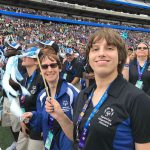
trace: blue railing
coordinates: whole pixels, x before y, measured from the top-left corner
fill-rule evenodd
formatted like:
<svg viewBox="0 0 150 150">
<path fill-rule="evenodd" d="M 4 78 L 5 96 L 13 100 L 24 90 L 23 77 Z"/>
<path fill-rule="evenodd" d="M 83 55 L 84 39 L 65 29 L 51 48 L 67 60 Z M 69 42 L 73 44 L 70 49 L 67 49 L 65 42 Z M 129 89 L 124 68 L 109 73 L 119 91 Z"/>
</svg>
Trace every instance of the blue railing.
<svg viewBox="0 0 150 150">
<path fill-rule="evenodd" d="M 69 19 L 66 19 L 54 17 L 49 17 L 37 15 L 30 14 L 24 13 L 20 13 L 12 12 L 8 11 L 0 10 L 0 14 L 12 16 L 17 17 L 32 19 L 43 20 L 45 20 L 57 22 L 71 24 L 84 25 L 88 26 L 101 27 L 111 28 L 125 30 L 138 31 L 145 32 L 149 32 L 150 34 L 150 29 L 141 28 L 129 27 L 125 26 L 113 25 L 104 24 L 92 22 L 82 21 L 73 20 Z"/>
</svg>

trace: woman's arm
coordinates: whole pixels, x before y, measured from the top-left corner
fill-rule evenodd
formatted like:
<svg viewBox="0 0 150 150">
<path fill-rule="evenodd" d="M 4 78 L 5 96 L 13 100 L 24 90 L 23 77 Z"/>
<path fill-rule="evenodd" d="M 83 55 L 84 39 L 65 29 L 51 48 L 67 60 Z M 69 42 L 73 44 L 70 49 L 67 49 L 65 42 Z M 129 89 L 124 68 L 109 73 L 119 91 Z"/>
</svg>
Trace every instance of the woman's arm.
<svg viewBox="0 0 150 150">
<path fill-rule="evenodd" d="M 60 116 L 58 120 L 57 118 L 58 123 L 59 123 L 62 129 L 68 138 L 72 141 L 73 141 L 73 123 L 64 112 L 61 117 Z"/>
<path fill-rule="evenodd" d="M 67 116 L 63 111 L 61 108 L 60 104 L 54 99 L 50 98 L 52 99 L 48 99 L 48 97 L 45 103 L 45 107 L 46 111 L 47 112 L 54 118 L 55 118 L 60 125 L 62 129 L 68 138 L 73 141 L 73 123 Z"/>
</svg>

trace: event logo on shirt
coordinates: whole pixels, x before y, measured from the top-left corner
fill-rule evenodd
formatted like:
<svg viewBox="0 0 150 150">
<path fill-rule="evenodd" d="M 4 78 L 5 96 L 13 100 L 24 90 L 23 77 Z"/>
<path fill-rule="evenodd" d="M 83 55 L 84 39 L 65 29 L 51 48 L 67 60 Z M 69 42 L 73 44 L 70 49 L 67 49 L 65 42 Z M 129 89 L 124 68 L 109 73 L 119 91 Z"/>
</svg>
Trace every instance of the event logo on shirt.
<svg viewBox="0 0 150 150">
<path fill-rule="evenodd" d="M 36 86 L 33 86 L 31 90 L 30 91 L 31 94 L 35 94 L 36 90 Z"/>
<path fill-rule="evenodd" d="M 107 107 L 104 112 L 105 117 L 109 117 L 113 116 L 114 112 L 114 110 L 112 108 L 108 107 Z"/>
<path fill-rule="evenodd" d="M 99 123 L 104 126 L 107 127 L 111 126 L 112 124 L 112 117 L 114 114 L 114 109 L 110 107 L 108 107 L 104 110 L 104 114 L 100 115 L 100 117 L 98 119 Z"/>
<path fill-rule="evenodd" d="M 62 103 L 62 108 L 64 112 L 66 112 L 70 111 L 70 109 L 69 102 L 67 100 L 63 100 Z"/>
<path fill-rule="evenodd" d="M 67 106 L 68 105 L 68 101 L 64 100 L 63 102 L 63 106 Z"/>
</svg>

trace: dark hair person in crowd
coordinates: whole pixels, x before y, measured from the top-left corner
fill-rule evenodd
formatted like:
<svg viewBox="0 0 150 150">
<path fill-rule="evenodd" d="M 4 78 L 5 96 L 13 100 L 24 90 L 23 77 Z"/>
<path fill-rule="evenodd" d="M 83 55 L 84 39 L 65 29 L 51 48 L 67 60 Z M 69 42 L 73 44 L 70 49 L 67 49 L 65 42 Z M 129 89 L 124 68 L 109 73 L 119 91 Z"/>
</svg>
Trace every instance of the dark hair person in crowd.
<svg viewBox="0 0 150 150">
<path fill-rule="evenodd" d="M 131 61 L 135 59 L 135 50 L 131 47 L 129 47 L 127 53 L 128 51 L 129 61 Z"/>
<path fill-rule="evenodd" d="M 82 78 L 82 63 L 81 65 L 75 57 L 75 54 L 72 48 L 66 48 L 66 60 L 63 65 L 62 68 L 62 75 L 63 79 L 64 79 L 68 82 L 74 85 L 79 88 L 78 85 L 80 78 Z"/>
<path fill-rule="evenodd" d="M 130 83 L 134 84 L 137 88 L 141 89 L 146 93 L 149 95 L 150 95 L 150 68 L 149 49 L 148 44 L 144 42 L 141 42 L 137 45 L 136 50 L 136 58 L 132 61 L 129 63 L 130 62 L 126 62 L 124 69 L 124 76 Z"/>
<path fill-rule="evenodd" d="M 46 51 L 48 52 L 42 54 L 40 58 L 42 70 L 44 76 L 46 80 L 50 97 L 48 97 L 48 96 L 45 89 L 39 94 L 37 101 L 37 111 L 28 112 L 23 115 L 26 118 L 31 118 L 31 122 L 33 122 L 33 125 L 37 128 L 38 132 L 39 130 L 43 132 L 43 137 L 45 145 L 45 150 L 71 150 L 72 148 L 72 144 L 73 144 L 67 137 L 61 128 L 58 121 L 54 119 L 55 117 L 49 114 L 49 112 L 46 112 L 45 105 L 47 102 L 47 105 L 51 105 L 51 102 L 56 101 L 60 104 L 59 105 L 68 118 L 72 120 L 73 110 L 75 101 L 78 94 L 78 90 L 71 84 L 66 82 L 66 80 L 65 80 L 60 77 L 61 67 L 61 63 L 57 55 L 51 51 Z M 50 112 L 52 111 L 57 111 L 57 108 L 52 107 L 51 109 L 50 107 Z"/>
<path fill-rule="evenodd" d="M 75 149 L 92 150 L 113 150 L 111 149 L 120 150 L 150 150 L 150 132 L 149 128 L 150 124 L 150 101 L 149 97 L 143 91 L 138 89 L 133 85 L 124 79 L 122 75 L 122 71 L 127 57 L 127 53 L 124 42 L 120 36 L 117 32 L 111 29 L 102 28 L 91 35 L 87 47 L 87 55 L 89 64 L 94 72 L 95 78 L 95 84 L 91 86 L 80 92 L 77 101 L 74 111 L 74 115 L 73 124 L 71 121 L 63 112 L 58 102 L 54 100 L 52 101 L 50 106 L 48 102 L 46 102 L 46 111 L 50 113 L 59 123 L 63 130 L 70 139 L 74 140 L 75 145 Z M 51 111 L 53 107 L 55 111 Z"/>
</svg>

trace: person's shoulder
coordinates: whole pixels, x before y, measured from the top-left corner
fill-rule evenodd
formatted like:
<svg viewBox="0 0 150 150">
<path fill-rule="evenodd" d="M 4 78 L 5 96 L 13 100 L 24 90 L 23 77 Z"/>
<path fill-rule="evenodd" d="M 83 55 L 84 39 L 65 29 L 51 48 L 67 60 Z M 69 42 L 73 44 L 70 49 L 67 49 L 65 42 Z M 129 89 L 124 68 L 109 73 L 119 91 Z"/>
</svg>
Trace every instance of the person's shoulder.
<svg viewBox="0 0 150 150">
<path fill-rule="evenodd" d="M 109 89 L 108 93 L 116 97 L 118 97 L 120 95 L 124 99 L 129 96 L 130 97 L 134 98 L 135 97 L 141 94 L 142 93 L 144 93 L 144 91 L 139 89 L 134 85 L 126 80 L 127 79 L 124 79 L 122 75 L 123 74 L 119 75 L 118 76 L 111 85 L 110 87 L 110 91 Z"/>
<path fill-rule="evenodd" d="M 144 92 L 136 87 L 134 87 L 136 86 L 129 82 L 126 82 L 126 88 L 125 89 L 126 91 L 135 95 L 137 94 L 144 93 Z"/>
<path fill-rule="evenodd" d="M 124 92 L 125 93 L 129 95 L 131 100 L 134 101 L 138 99 L 142 99 L 140 100 L 146 99 L 150 100 L 150 98 L 143 90 L 139 89 L 136 87 L 134 87 L 136 86 L 131 83 L 127 82 Z"/>
<path fill-rule="evenodd" d="M 72 90 L 77 92 L 78 93 L 81 91 L 78 89 L 72 84 L 68 82 L 66 82 L 68 88 Z"/>
</svg>

